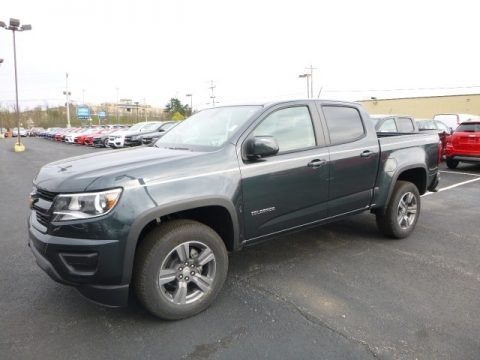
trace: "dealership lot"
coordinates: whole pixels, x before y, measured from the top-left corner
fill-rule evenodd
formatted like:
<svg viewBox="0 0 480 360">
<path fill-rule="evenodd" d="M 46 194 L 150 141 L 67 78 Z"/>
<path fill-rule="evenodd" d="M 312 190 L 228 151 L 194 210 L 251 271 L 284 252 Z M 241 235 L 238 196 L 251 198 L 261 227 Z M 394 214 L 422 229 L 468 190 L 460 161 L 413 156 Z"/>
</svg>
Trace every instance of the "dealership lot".
<svg viewBox="0 0 480 360">
<path fill-rule="evenodd" d="M 170 359 L 284 359 L 478 359 L 480 352 L 480 236 L 478 230 L 480 187 L 480 166 L 461 165 L 454 171 L 442 167 L 440 192 L 423 196 L 421 217 L 413 235 L 403 240 L 387 240 L 377 232 L 373 215 L 365 214 L 315 229 L 275 239 L 231 255 L 229 277 L 220 297 L 207 311 L 193 318 L 175 322 L 156 320 L 134 303 L 127 309 L 108 309 L 88 302 L 73 289 L 55 283 L 38 268 L 26 243 L 27 198 L 33 177 L 43 164 L 65 157 L 100 151 L 110 151 L 52 142 L 42 139 L 28 138 L 24 140 L 27 152 L 12 153 L 14 139 L 0 139 L 2 194 L 0 226 L 1 242 L 0 275 L 0 357 L 7 359 L 121 358 Z"/>
</svg>

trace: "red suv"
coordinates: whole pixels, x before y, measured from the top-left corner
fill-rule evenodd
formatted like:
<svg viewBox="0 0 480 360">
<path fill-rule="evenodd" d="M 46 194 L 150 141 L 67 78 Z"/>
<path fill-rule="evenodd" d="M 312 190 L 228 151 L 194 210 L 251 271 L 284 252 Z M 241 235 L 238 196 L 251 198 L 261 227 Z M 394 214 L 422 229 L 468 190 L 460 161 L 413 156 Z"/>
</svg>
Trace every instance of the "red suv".
<svg viewBox="0 0 480 360">
<path fill-rule="evenodd" d="M 446 163 L 449 168 L 456 168 L 459 162 L 475 163 L 480 164 L 480 120 L 475 120 L 473 121 L 463 122 L 458 126 L 451 136 L 447 137 L 446 152 Z"/>
</svg>

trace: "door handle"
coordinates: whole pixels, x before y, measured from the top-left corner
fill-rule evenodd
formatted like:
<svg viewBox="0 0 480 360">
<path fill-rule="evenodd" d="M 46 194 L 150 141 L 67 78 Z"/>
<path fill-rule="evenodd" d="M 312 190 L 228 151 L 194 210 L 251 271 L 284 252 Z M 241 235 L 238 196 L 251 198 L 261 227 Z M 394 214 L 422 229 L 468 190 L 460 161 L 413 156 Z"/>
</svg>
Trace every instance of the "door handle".
<svg viewBox="0 0 480 360">
<path fill-rule="evenodd" d="M 316 159 L 313 160 L 306 165 L 309 167 L 314 168 L 318 168 L 326 164 L 326 160 Z"/>
<path fill-rule="evenodd" d="M 360 157 L 368 158 L 369 157 L 374 154 L 373 152 L 369 150 L 367 150 L 363 151 L 360 155 Z"/>
</svg>

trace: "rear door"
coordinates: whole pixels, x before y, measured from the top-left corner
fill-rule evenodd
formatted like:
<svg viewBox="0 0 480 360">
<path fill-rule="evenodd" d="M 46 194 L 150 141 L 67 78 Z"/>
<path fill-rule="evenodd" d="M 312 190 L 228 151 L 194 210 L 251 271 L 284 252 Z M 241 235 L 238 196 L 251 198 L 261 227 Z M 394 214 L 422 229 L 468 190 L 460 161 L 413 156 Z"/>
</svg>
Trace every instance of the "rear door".
<svg viewBox="0 0 480 360">
<path fill-rule="evenodd" d="M 329 186 L 330 190 L 328 212 L 329 217 L 340 215 L 369 207 L 372 198 L 374 185 L 376 178 L 379 159 L 379 146 L 375 131 L 371 122 L 367 122 L 368 118 L 360 113 L 359 109 L 353 106 L 333 104 L 323 104 L 320 109 L 329 132 L 325 132 L 328 136 L 330 158 L 329 169 Z"/>
<path fill-rule="evenodd" d="M 277 155 L 256 160 L 241 159 L 242 188 L 244 205 L 245 235 L 247 239 L 252 240 L 323 219 L 327 216 L 328 188 L 328 152 L 325 146 L 324 136 L 314 102 L 296 102 L 289 105 L 284 104 L 266 112 L 249 132 L 245 139 L 255 136 L 273 136 L 279 144 L 279 151 Z"/>
</svg>

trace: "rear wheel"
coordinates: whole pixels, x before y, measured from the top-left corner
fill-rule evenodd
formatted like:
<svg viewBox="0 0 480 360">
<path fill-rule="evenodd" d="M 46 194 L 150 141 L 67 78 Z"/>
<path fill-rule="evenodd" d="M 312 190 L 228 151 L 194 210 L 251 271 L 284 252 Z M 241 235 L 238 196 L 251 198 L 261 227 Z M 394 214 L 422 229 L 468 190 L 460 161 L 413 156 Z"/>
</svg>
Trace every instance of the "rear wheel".
<svg viewBox="0 0 480 360">
<path fill-rule="evenodd" d="M 226 278 L 228 267 L 228 257 L 224 243 L 218 234 L 206 225 L 190 220 L 174 220 L 152 230 L 140 245 L 136 257 L 134 272 L 134 287 L 138 298 L 148 311 L 155 315 L 164 319 L 173 320 L 180 319 L 192 316 L 206 309 L 213 301 L 221 289 Z"/>
<path fill-rule="evenodd" d="M 447 158 L 446 161 L 447 167 L 451 169 L 455 169 L 458 166 L 459 162 L 458 160 L 451 159 Z"/>
<path fill-rule="evenodd" d="M 398 239 L 408 237 L 415 227 L 420 213 L 420 196 L 417 187 L 412 183 L 404 181 L 398 181 L 395 186 L 388 205 L 385 212 L 378 212 L 376 215 L 376 220 L 379 230 L 385 235 L 389 237 Z"/>
</svg>

